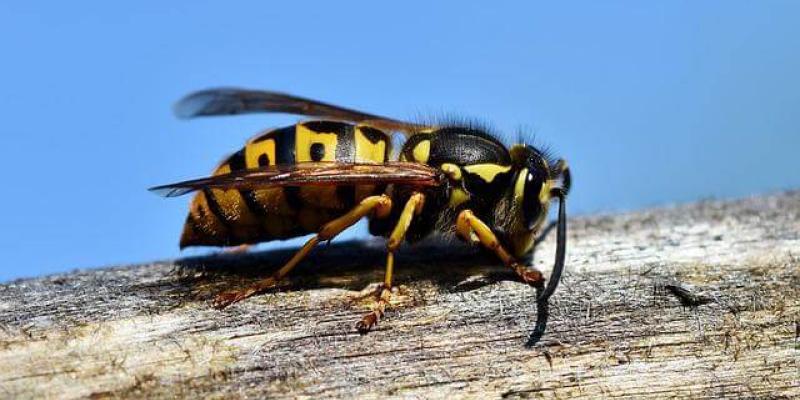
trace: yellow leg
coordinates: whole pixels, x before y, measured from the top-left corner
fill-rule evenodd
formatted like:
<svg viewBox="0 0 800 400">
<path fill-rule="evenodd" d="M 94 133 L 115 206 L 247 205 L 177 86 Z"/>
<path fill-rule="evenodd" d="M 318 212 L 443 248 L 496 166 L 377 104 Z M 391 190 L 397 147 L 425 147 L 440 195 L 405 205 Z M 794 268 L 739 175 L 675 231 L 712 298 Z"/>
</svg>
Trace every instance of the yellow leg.
<svg viewBox="0 0 800 400">
<path fill-rule="evenodd" d="M 333 238 L 347 228 L 351 226 L 374 210 L 375 217 L 382 218 L 388 216 L 392 206 L 391 198 L 382 194 L 381 196 L 371 196 L 364 199 L 356 206 L 346 214 L 324 225 L 317 234 L 306 242 L 285 265 L 270 277 L 259 281 L 244 289 L 239 289 L 221 293 L 214 298 L 214 308 L 221 309 L 273 287 L 299 263 L 319 243 Z"/>
<path fill-rule="evenodd" d="M 394 264 L 394 253 L 402 242 L 414 216 L 420 213 L 424 204 L 424 196 L 420 193 L 414 193 L 407 202 L 402 212 L 394 229 L 387 240 L 387 256 L 385 278 L 378 300 L 373 310 L 362 318 L 356 325 L 359 332 L 363 334 L 368 332 L 373 326 L 377 324 L 384 315 L 386 307 L 389 303 L 391 298 L 392 283 Z"/>
<path fill-rule="evenodd" d="M 508 251 L 503 248 L 496 236 L 486 224 L 473 214 L 472 210 L 464 210 L 457 216 L 456 229 L 457 234 L 469 242 L 473 242 L 476 238 L 482 245 L 496 254 L 505 265 L 513 269 L 521 277 L 523 281 L 531 285 L 535 286 L 543 284 L 544 280 L 542 273 L 533 267 L 527 268 L 515 260 Z"/>
</svg>

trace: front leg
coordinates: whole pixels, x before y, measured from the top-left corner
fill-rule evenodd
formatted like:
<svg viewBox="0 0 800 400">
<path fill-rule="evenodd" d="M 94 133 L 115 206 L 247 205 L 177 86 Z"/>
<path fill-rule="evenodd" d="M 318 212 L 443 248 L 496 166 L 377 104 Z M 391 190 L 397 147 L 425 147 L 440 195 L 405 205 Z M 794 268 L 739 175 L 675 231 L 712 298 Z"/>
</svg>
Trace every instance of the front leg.
<svg viewBox="0 0 800 400">
<path fill-rule="evenodd" d="M 527 267 L 519 262 L 504 248 L 490 228 L 482 221 L 470 210 L 464 210 L 458 215 L 456 223 L 456 233 L 468 242 L 473 242 L 477 239 L 482 245 L 496 254 L 505 265 L 513 269 L 523 281 L 534 287 L 542 287 L 545 280 L 542 273 L 534 267 Z"/>
</svg>

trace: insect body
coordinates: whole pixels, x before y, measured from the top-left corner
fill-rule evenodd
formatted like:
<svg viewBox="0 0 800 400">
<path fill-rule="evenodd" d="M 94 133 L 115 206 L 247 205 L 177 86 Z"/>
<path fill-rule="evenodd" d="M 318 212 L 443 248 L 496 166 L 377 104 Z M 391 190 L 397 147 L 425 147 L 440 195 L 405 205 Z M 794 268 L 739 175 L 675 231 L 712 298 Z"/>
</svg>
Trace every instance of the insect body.
<svg viewBox="0 0 800 400">
<path fill-rule="evenodd" d="M 394 253 L 404 240 L 415 241 L 435 232 L 450 234 L 492 250 L 504 264 L 514 269 L 522 280 L 540 289 L 546 281 L 539 271 L 520 262 L 532 247 L 545 221 L 551 199 L 559 199 L 556 262 L 549 281 L 537 300 L 546 302 L 557 286 L 564 263 L 566 244 L 566 222 L 565 199 L 572 180 L 565 160 L 554 160 L 533 146 L 518 144 L 508 148 L 482 128 L 466 125 L 424 126 L 390 119 L 290 95 L 272 92 L 231 89 L 215 89 L 194 93 L 177 104 L 178 115 L 187 117 L 262 112 L 284 112 L 324 118 L 269 131 L 248 141 L 244 148 L 227 157 L 210 177 L 161 186 L 151 189 L 169 197 L 196 191 L 181 238 L 181 247 L 201 245 L 226 246 L 255 243 L 316 233 L 278 272 L 251 287 L 218 294 L 214 304 L 221 308 L 275 286 L 318 242 L 328 240 L 366 216 L 370 221 L 370 233 L 387 238 L 386 275 L 376 308 L 358 323 L 358 330 L 366 333 L 383 315 L 391 295 Z M 407 139 L 394 159 L 389 132 L 405 132 Z"/>
<path fill-rule="evenodd" d="M 202 245 L 223 246 L 250 244 L 272 240 L 289 238 L 317 232 L 325 223 L 341 216 L 368 196 L 382 194 L 386 185 L 366 185 L 259 187 L 252 189 L 237 189 L 203 188 L 193 199 L 181 239 L 181 247 Z M 249 140 L 245 147 L 226 158 L 214 172 L 215 176 L 264 168 L 297 165 L 301 163 L 333 163 L 344 164 L 367 163 L 382 164 L 388 161 L 391 143 L 387 135 L 372 127 L 332 121 L 310 121 L 270 131 Z"/>
</svg>

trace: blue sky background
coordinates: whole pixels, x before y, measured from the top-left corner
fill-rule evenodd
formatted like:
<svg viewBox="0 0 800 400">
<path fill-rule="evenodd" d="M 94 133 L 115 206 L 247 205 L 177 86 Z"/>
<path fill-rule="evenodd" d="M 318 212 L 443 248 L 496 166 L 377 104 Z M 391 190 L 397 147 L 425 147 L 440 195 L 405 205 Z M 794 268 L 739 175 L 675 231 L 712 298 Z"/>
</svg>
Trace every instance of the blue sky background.
<svg viewBox="0 0 800 400">
<path fill-rule="evenodd" d="M 401 118 L 448 112 L 484 119 L 510 135 L 523 126 L 570 161 L 575 181 L 569 209 L 575 214 L 626 210 L 705 198 L 730 198 L 800 186 L 800 1 L 573 2 L 556 5 L 530 2 L 400 2 L 396 5 L 340 2 L 65 2 L 7 1 L 0 3 L 0 151 L 5 183 L 0 202 L 1 280 L 109 264 L 140 262 L 179 256 L 177 242 L 189 198 L 162 199 L 144 190 L 149 186 L 207 174 L 216 162 L 259 130 L 297 120 L 288 116 L 252 116 L 179 121 L 171 115 L 171 104 L 189 91 L 219 85 L 277 89 Z"/>
</svg>

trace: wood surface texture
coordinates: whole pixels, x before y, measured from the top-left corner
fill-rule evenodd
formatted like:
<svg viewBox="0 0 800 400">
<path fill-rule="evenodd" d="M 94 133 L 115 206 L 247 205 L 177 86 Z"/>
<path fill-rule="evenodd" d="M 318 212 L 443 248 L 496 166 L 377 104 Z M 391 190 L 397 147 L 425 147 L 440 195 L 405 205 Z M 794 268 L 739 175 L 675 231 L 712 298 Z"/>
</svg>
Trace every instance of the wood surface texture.
<svg viewBox="0 0 800 400">
<path fill-rule="evenodd" d="M 538 314 L 533 289 L 512 279 L 489 255 L 457 244 L 427 243 L 404 247 L 396 262 L 396 281 L 400 286 L 393 306 L 377 330 L 361 337 L 353 326 L 373 303 L 369 292 L 383 277 L 384 246 L 380 240 L 321 245 L 280 289 L 218 311 L 209 306 L 213 294 L 268 275 L 292 254 L 287 249 L 240 255 L 221 255 L 83 271 L 0 284 L 0 398 L 260 398 L 403 397 L 436 398 L 600 398 L 623 397 L 646 398 L 800 398 L 800 191 L 731 201 L 714 201 L 614 215 L 571 217 L 566 275 L 551 301 L 549 326 L 543 338 L 527 347 Z M 548 270 L 555 247 L 552 236 L 537 249 L 535 264 Z"/>
</svg>

